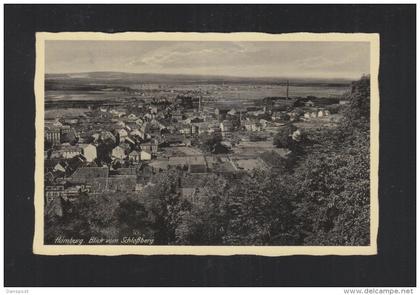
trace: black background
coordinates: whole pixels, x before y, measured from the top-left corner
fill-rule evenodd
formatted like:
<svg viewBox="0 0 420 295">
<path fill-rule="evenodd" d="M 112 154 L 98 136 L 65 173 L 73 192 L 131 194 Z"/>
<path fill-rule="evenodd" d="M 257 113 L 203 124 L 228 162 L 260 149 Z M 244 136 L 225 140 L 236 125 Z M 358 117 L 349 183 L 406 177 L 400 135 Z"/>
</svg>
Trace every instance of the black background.
<svg viewBox="0 0 420 295">
<path fill-rule="evenodd" d="M 5 286 L 257 286 L 415 286 L 416 237 L 415 212 L 415 90 L 416 86 L 415 23 L 415 5 L 186 5 L 5 5 L 5 102 L 5 155 L 5 246 Z M 53 257 L 32 255 L 32 245 L 34 222 L 34 137 L 35 101 L 33 88 L 35 65 L 35 35 L 37 31 L 59 32 L 64 31 L 99 31 L 106 32 L 139 31 L 232 32 L 236 31 L 280 33 L 289 32 L 380 32 L 381 43 L 380 76 L 380 212 L 379 250 L 378 256 L 327 256 L 323 257 L 297 256 L 273 258 L 253 256 L 218 257 L 214 256 L 122 256 L 116 257 L 70 256 Z"/>
</svg>

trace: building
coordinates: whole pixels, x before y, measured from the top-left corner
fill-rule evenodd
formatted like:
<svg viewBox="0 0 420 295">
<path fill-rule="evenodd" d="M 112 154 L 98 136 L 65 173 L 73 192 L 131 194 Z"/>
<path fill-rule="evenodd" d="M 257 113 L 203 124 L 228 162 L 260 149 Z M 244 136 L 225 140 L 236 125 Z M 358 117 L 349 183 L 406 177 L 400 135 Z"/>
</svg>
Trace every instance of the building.
<svg viewBox="0 0 420 295">
<path fill-rule="evenodd" d="M 281 121 L 285 122 L 290 120 L 290 118 L 288 114 L 284 112 L 273 112 L 271 116 L 271 119 L 274 121 Z"/>
<path fill-rule="evenodd" d="M 144 122 L 141 118 L 140 118 L 136 120 L 135 123 L 140 126 L 142 126 Z"/>
<path fill-rule="evenodd" d="M 55 198 L 63 197 L 64 187 L 63 185 L 59 185 L 57 186 L 45 186 L 45 199 L 47 204 L 51 203 Z"/>
<path fill-rule="evenodd" d="M 137 151 L 133 150 L 130 154 L 129 152 L 129 160 L 135 162 L 139 162 L 140 160 L 140 153 Z"/>
<path fill-rule="evenodd" d="M 303 104 L 307 107 L 314 107 L 315 105 L 313 101 L 309 100 L 307 101 Z"/>
<path fill-rule="evenodd" d="M 143 149 L 140 153 L 140 160 L 145 161 L 151 160 L 152 156 L 152 154 L 146 151 L 143 151 Z"/>
<path fill-rule="evenodd" d="M 83 147 L 83 155 L 85 158 L 87 162 L 93 162 L 97 157 L 97 150 L 96 146 L 92 145 L 93 144 L 89 144 L 84 146 Z"/>
<path fill-rule="evenodd" d="M 225 136 L 227 132 L 232 132 L 234 128 L 233 129 L 233 125 L 231 121 L 225 120 L 220 123 L 220 129 L 222 133 L 222 136 Z"/>
<path fill-rule="evenodd" d="M 142 151 L 145 151 L 153 155 L 157 153 L 158 149 L 158 144 L 156 139 L 152 139 L 150 142 L 142 143 L 140 146 Z"/>
<path fill-rule="evenodd" d="M 115 144 L 116 140 L 116 137 L 109 131 L 105 130 L 100 133 L 100 136 L 103 141 L 109 141 L 107 140 L 114 142 Z"/>
<path fill-rule="evenodd" d="M 116 134 L 118 134 L 120 142 L 121 142 L 125 141 L 126 137 L 127 139 L 128 133 L 125 129 L 118 129 L 117 131 L 116 129 Z"/>
<path fill-rule="evenodd" d="M 69 146 L 64 146 L 60 149 L 60 153 L 64 159 L 70 159 L 81 154 L 82 153 L 82 149 L 78 146 L 74 146 L 68 145 Z"/>
<path fill-rule="evenodd" d="M 254 132 L 263 130 L 261 125 L 258 121 L 252 120 L 246 120 L 248 121 L 244 121 L 243 126 L 244 124 L 245 130 Z"/>
<path fill-rule="evenodd" d="M 128 119 L 133 121 L 137 120 L 137 116 L 134 114 L 130 114 L 128 117 Z"/>
<path fill-rule="evenodd" d="M 300 130 L 295 130 L 292 134 L 292 138 L 293 140 L 298 142 L 302 140 L 302 134 Z"/>
<path fill-rule="evenodd" d="M 181 134 L 169 134 L 164 137 L 164 139 L 165 143 L 169 145 L 175 146 L 179 145 L 183 145 L 184 141 L 184 136 Z"/>
<path fill-rule="evenodd" d="M 144 132 L 143 132 L 138 129 L 134 129 L 130 132 L 130 136 L 134 136 L 132 137 L 136 136 L 142 138 L 140 139 L 144 139 L 145 135 Z"/>
<path fill-rule="evenodd" d="M 314 110 L 306 111 L 304 114 L 304 118 L 306 119 L 322 117 L 325 117 L 330 115 L 330 112 L 328 110 L 318 109 L 319 110 Z"/>
<path fill-rule="evenodd" d="M 126 150 L 120 146 L 115 147 L 112 151 L 112 158 L 117 159 L 118 159 L 122 160 L 126 158 Z"/>
<path fill-rule="evenodd" d="M 230 110 L 230 108 L 229 108 L 220 107 L 215 109 L 215 114 L 218 120 L 220 121 L 225 119 L 227 114 Z"/>
<path fill-rule="evenodd" d="M 50 141 L 53 145 L 57 145 L 60 144 L 61 140 L 61 135 L 60 128 L 54 127 L 47 127 L 45 131 L 45 138 L 49 143 Z"/>
<path fill-rule="evenodd" d="M 179 132 L 182 134 L 187 135 L 185 136 L 190 136 L 192 132 L 192 129 L 190 125 L 185 124 L 185 125 L 180 126 L 179 128 Z"/>
</svg>

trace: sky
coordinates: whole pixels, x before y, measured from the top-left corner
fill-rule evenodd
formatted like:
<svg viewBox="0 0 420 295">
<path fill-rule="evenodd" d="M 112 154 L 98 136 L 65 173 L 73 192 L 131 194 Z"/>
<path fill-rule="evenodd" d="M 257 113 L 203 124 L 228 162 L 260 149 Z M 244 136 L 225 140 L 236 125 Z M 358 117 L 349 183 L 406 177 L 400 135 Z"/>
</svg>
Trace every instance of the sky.
<svg viewBox="0 0 420 295">
<path fill-rule="evenodd" d="M 181 74 L 204 75 L 215 75 L 247 77 L 272 77 L 357 79 L 363 74 L 369 74 L 369 42 L 292 42 L 288 41 L 260 42 L 228 42 L 194 41 L 186 42 L 164 41 L 46 41 L 45 60 L 46 73 L 73 73 L 103 71 L 108 71 L 140 73 Z"/>
</svg>

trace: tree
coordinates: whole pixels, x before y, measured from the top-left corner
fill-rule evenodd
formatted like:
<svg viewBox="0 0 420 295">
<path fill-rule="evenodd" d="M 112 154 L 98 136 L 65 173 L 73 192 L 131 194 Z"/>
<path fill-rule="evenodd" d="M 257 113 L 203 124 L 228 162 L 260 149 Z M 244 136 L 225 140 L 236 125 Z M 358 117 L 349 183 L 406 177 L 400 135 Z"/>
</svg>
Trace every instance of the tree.
<svg viewBox="0 0 420 295">
<path fill-rule="evenodd" d="M 182 223 L 177 229 L 177 243 L 187 245 L 221 245 L 223 242 L 223 236 L 224 236 L 228 218 L 225 211 L 226 196 L 226 192 L 229 187 L 228 182 L 223 176 L 209 175 L 203 182 L 199 189 L 204 195 L 203 203 L 193 204 L 189 212 L 184 212 L 182 219 Z"/>
<path fill-rule="evenodd" d="M 370 77 L 368 74 L 367 76 L 363 76 L 360 80 L 353 82 L 351 86 L 351 90 L 347 97 L 350 102 L 348 107 L 345 113 L 345 118 L 344 122 L 347 126 L 359 128 L 369 128 L 370 110 Z"/>
<path fill-rule="evenodd" d="M 320 131 L 314 135 L 314 145 L 309 149 L 306 157 L 295 170 L 295 178 L 298 183 L 296 195 L 296 209 L 294 213 L 298 219 L 298 231 L 303 233 L 303 240 L 305 244 L 314 245 L 368 245 L 370 234 L 370 177 L 369 122 L 370 106 L 369 76 L 365 76 L 353 83 L 349 98 L 351 103 L 345 113 L 344 119 L 337 130 Z"/>
<path fill-rule="evenodd" d="M 210 152 L 214 152 L 216 147 L 220 144 L 222 140 L 222 136 L 220 132 L 214 132 L 216 133 L 208 134 L 204 134 L 200 135 L 199 141 L 200 143 L 200 147 L 203 151 Z"/>
<path fill-rule="evenodd" d="M 252 175 L 245 175 L 238 183 L 234 184 L 228 192 L 225 207 L 226 214 L 229 218 L 223 239 L 224 243 L 230 245 L 293 245 L 298 243 L 299 241 L 294 229 L 295 225 L 295 219 L 292 213 L 294 208 L 291 190 L 288 177 L 278 177 L 275 173 L 257 171 Z"/>
<path fill-rule="evenodd" d="M 287 124 L 287 125 L 279 129 L 279 130 L 275 136 L 274 135 L 273 143 L 276 147 L 281 148 L 286 148 L 292 150 L 294 147 L 296 143 L 292 138 L 292 134 L 298 129 L 292 124 Z"/>
<path fill-rule="evenodd" d="M 182 211 L 188 209 L 188 204 L 181 199 L 178 191 L 180 180 L 180 172 L 176 170 L 169 170 L 169 171 L 161 173 L 152 182 L 155 184 L 146 187 L 143 196 L 145 203 L 145 207 L 149 213 L 151 226 L 154 231 L 154 243 L 162 245 L 175 244 L 176 242 L 176 228 L 180 225 L 182 216 Z"/>
<path fill-rule="evenodd" d="M 369 241 L 369 210 L 370 206 L 369 173 L 369 146 L 365 143 L 369 142 L 368 132 L 357 132 L 354 136 L 348 137 L 343 143 L 339 145 L 333 141 L 324 142 L 317 147 L 295 171 L 295 178 L 298 183 L 296 197 L 297 208 L 294 213 L 299 219 L 299 232 L 305 233 L 304 242 L 311 245 L 367 245 Z"/>
<path fill-rule="evenodd" d="M 132 198 L 128 198 L 119 202 L 119 204 L 115 211 L 115 215 L 118 226 L 120 238 L 124 236 L 134 236 L 140 234 L 149 237 L 153 234 L 151 231 L 151 225 L 147 210 L 143 204 L 137 200 Z"/>
</svg>

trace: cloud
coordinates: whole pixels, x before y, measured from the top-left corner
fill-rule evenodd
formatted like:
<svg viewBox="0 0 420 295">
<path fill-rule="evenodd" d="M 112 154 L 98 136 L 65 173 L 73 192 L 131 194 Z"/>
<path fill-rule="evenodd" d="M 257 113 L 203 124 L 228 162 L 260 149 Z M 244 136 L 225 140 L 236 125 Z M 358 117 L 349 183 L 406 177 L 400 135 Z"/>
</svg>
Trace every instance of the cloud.
<svg viewBox="0 0 420 295">
<path fill-rule="evenodd" d="M 248 76 L 285 76 L 289 75 L 322 76 L 350 75 L 356 76 L 369 72 L 369 47 L 367 43 L 347 42 L 214 42 L 207 41 L 199 42 L 146 41 L 140 42 L 117 42 L 70 41 L 63 43 L 58 42 L 47 44 L 46 67 L 48 72 L 72 72 L 93 71 L 97 70 L 160 73 L 233 75 Z"/>
</svg>

